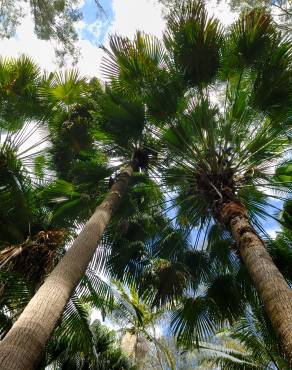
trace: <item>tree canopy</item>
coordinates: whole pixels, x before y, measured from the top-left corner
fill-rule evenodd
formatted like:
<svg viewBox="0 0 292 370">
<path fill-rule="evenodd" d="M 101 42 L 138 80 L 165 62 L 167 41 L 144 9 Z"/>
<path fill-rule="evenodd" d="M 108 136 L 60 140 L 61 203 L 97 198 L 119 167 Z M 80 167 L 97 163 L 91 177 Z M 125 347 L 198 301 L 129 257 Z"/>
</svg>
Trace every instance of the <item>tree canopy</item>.
<svg viewBox="0 0 292 370">
<path fill-rule="evenodd" d="M 104 48 L 103 70 L 107 83 L 83 77 L 75 70 L 45 74 L 27 57 L 3 61 L 0 66 L 1 109 L 0 178 L 0 274 L 0 315 L 3 361 L 15 355 L 12 366 L 24 357 L 39 361 L 45 344 L 47 348 L 41 365 L 54 364 L 63 368 L 101 368 L 110 362 L 112 367 L 129 369 L 135 366 L 114 346 L 112 336 L 97 322 L 90 324 L 89 313 L 92 307 L 107 317 L 124 317 L 124 340 L 141 349 L 148 342 L 157 345 L 160 367 L 163 360 L 172 368 L 174 362 L 166 342 L 158 340 L 150 329 L 160 315 L 168 314 L 170 333 L 175 337 L 177 348 L 183 352 L 202 351 L 201 363 L 214 363 L 224 368 L 261 368 L 270 366 L 289 367 L 291 342 L 287 328 L 291 323 L 291 209 L 291 116 L 292 43 L 277 26 L 269 12 L 259 8 L 243 12 L 235 23 L 226 30 L 216 18 L 208 16 L 203 2 L 187 1 L 169 15 L 162 41 L 138 31 L 133 40 L 116 35 L 110 37 L 108 49 Z M 17 325 L 33 334 L 35 353 L 31 354 Z M 277 221 L 281 228 L 273 239 L 268 231 L 268 220 Z M 218 336 L 221 331 L 229 333 L 223 347 Z M 15 341 L 18 350 L 11 354 L 9 341 Z"/>
</svg>

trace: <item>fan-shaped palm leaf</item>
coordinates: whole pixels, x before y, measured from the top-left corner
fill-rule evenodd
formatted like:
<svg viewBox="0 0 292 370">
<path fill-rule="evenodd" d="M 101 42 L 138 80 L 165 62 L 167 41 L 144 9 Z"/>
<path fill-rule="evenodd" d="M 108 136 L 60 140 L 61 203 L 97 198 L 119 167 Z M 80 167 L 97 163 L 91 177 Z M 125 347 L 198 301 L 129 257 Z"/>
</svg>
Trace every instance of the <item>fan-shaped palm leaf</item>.
<svg viewBox="0 0 292 370">
<path fill-rule="evenodd" d="M 185 1 L 176 12 L 170 14 L 167 25 L 168 27 L 164 39 L 166 46 L 172 55 L 174 59 L 177 68 L 183 72 L 186 83 L 192 86 L 202 86 L 211 82 L 214 78 L 219 68 L 220 52 L 219 50 L 222 42 L 222 29 L 218 21 L 214 19 L 209 19 L 203 4 L 201 1 Z"/>
</svg>

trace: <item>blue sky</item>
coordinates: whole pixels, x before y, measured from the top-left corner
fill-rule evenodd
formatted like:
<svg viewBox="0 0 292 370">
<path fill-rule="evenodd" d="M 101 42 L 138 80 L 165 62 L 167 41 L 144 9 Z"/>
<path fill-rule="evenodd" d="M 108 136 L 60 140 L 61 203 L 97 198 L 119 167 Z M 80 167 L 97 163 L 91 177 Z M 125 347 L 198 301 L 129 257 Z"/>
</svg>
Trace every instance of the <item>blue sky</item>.
<svg viewBox="0 0 292 370">
<path fill-rule="evenodd" d="M 80 35 L 80 39 L 77 46 L 80 48 L 80 57 L 76 66 L 74 66 L 80 70 L 80 74 L 90 77 L 95 76 L 101 78 L 100 64 L 103 56 L 102 50 L 97 47 L 103 44 L 107 45 L 108 33 L 115 33 L 132 38 L 136 30 L 139 29 L 161 38 L 165 25 L 161 12 L 161 8 L 156 0 L 99 0 L 106 13 L 98 17 L 98 10 L 94 0 L 80 0 L 82 4 L 81 10 L 83 14 L 83 20 L 78 24 L 78 28 Z M 5 39 L 0 41 L 0 55 L 7 57 L 11 56 L 16 57 L 24 53 L 32 57 L 41 68 L 51 71 L 56 70 L 54 47 L 55 45 L 48 41 L 38 40 L 34 33 L 34 27 L 32 19 L 28 16 L 24 17 L 22 24 L 19 27 L 16 37 L 9 40 Z M 208 0 L 208 10 L 221 19 L 224 24 L 228 24 L 234 20 L 234 16 L 222 2 L 218 6 L 216 0 Z M 265 229 L 272 232 L 280 227 L 275 220 L 270 219 L 265 221 Z M 273 216 L 277 211 L 271 207 L 269 210 Z M 69 60 L 67 66 L 68 68 L 73 67 Z M 274 203 L 280 209 L 282 205 Z"/>
<path fill-rule="evenodd" d="M 83 15 L 83 19 L 87 27 L 82 30 L 81 34 L 81 38 L 88 40 L 95 44 L 103 44 L 109 28 L 112 23 L 114 19 L 114 16 L 112 0 L 100 0 L 100 3 L 103 9 L 102 13 L 99 8 L 98 10 L 96 5 L 95 0 L 86 0 L 84 4 L 81 9 Z"/>
<path fill-rule="evenodd" d="M 101 14 L 98 10 L 96 6 L 95 0 L 85 0 L 85 2 L 81 9 L 83 16 L 83 20 L 85 24 L 80 33 L 81 38 L 89 41 L 93 44 L 98 46 L 105 43 L 108 35 L 114 28 L 113 27 L 117 14 L 115 13 L 113 1 L 115 0 L 100 0 L 100 3 L 105 12 Z M 280 225 L 275 219 L 271 217 L 261 218 L 260 219 L 265 230 L 274 238 L 276 231 L 280 230 Z M 282 209 L 282 201 L 271 198 L 267 201 L 273 205 L 267 208 L 266 211 L 277 219 L 279 211 L 275 207 Z M 128 18 L 128 23 L 133 22 L 131 15 L 131 9 L 129 9 Z M 224 11 L 219 9 L 216 12 L 219 17 Z M 169 215 L 170 219 L 175 215 L 173 210 Z M 141 5 L 141 0 L 133 0 L 135 1 Z M 125 0 L 117 0 L 125 3 Z M 229 18 L 227 20 L 231 19 L 231 14 L 229 14 Z M 191 234 L 197 234 L 195 232 Z"/>
<path fill-rule="evenodd" d="M 81 10 L 84 14 L 83 20 L 77 22 L 76 27 L 80 35 L 80 40 L 75 44 L 80 50 L 80 56 L 76 66 L 82 75 L 90 77 L 96 76 L 101 78 L 100 65 L 103 54 L 102 50 L 97 47 L 103 43 L 107 43 L 109 33 L 115 33 L 132 38 L 137 28 L 160 37 L 165 24 L 161 14 L 161 8 L 156 0 L 100 0 L 106 14 L 101 17 L 97 17 L 97 9 L 94 0 L 80 0 Z M 54 50 L 57 45 L 50 41 L 38 40 L 34 32 L 34 26 L 31 14 L 28 10 L 17 30 L 16 37 L 9 39 L 2 39 L 0 43 L 0 55 L 3 57 L 18 57 L 22 54 L 28 55 L 43 69 L 49 71 L 53 71 L 57 69 Z M 66 67 L 69 68 L 73 67 L 72 60 L 68 57 Z"/>
<path fill-rule="evenodd" d="M 80 55 L 76 67 L 80 70 L 81 74 L 90 77 L 95 76 L 101 78 L 100 65 L 103 53 L 98 47 L 101 43 L 106 45 L 109 33 L 115 33 L 132 38 L 137 29 L 156 36 L 161 37 L 165 24 L 161 11 L 163 7 L 155 0 L 99 0 L 106 14 L 101 17 L 97 17 L 97 9 L 95 4 L 95 0 L 80 0 L 81 10 L 84 16 L 82 21 L 78 22 L 77 27 L 81 39 L 75 44 L 80 50 Z M 49 71 L 53 71 L 57 68 L 56 63 L 54 49 L 57 45 L 49 41 L 38 40 L 34 32 L 34 27 L 32 19 L 28 11 L 17 30 L 16 38 L 8 39 L 3 39 L 0 43 L 0 54 L 4 57 L 17 57 L 23 53 L 33 58 L 40 67 Z M 224 24 L 228 24 L 234 19 L 234 15 L 231 13 L 223 2 L 217 5 L 217 0 L 208 0 L 208 7 L 210 11 L 220 18 Z M 73 67 L 70 57 L 67 61 L 67 68 Z"/>
<path fill-rule="evenodd" d="M 79 69 L 81 74 L 86 76 L 93 77 L 93 76 L 102 77 L 100 71 L 100 64 L 103 54 L 97 46 L 107 42 L 107 37 L 109 33 L 117 33 L 132 38 L 137 28 L 146 32 L 160 37 L 164 28 L 164 22 L 159 5 L 153 0 L 99 0 L 106 13 L 99 17 L 97 15 L 97 9 L 94 0 L 85 0 L 81 10 L 83 14 L 83 20 L 79 26 L 80 40 L 78 44 L 81 54 L 76 67 Z M 0 45 L 0 55 L 7 57 L 16 57 L 24 53 L 34 59 L 41 68 L 51 71 L 56 69 L 54 49 L 54 45 L 48 41 L 38 40 L 33 31 L 33 23 L 31 18 L 28 16 L 24 18 L 18 30 L 16 38 L 1 40 Z M 227 11 L 223 2 L 220 5 L 213 9 L 216 16 L 220 17 L 223 22 L 227 24 L 233 19 L 233 15 Z M 276 230 L 280 230 L 279 224 L 274 220 L 270 218 L 266 220 L 262 220 L 264 228 L 271 236 L 275 236 Z M 266 209 L 271 215 L 276 216 L 277 210 L 271 207 Z M 279 208 L 283 207 L 281 201 L 273 200 L 273 205 Z M 96 317 L 100 318 L 100 313 L 96 311 L 92 318 Z M 67 67 L 73 67 L 69 60 Z M 212 1 L 216 4 L 216 0 Z M 170 213 L 170 217 L 174 216 Z"/>
</svg>

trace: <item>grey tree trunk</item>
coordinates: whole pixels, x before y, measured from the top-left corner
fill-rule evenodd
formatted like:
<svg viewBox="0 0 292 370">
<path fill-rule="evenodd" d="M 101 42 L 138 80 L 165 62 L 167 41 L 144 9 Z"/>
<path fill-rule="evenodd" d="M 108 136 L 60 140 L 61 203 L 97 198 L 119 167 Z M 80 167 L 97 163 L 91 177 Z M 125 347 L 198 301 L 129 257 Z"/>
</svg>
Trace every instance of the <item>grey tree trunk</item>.
<svg viewBox="0 0 292 370">
<path fill-rule="evenodd" d="M 120 175 L 101 204 L 97 208 L 66 254 L 48 277 L 32 299 L 6 336 L 0 343 L 0 370 L 27 370 L 34 369 L 38 362 L 46 344 L 50 337 L 72 293 L 85 271 L 94 254 L 103 233 L 106 227 L 109 223 L 113 214 L 118 207 L 122 198 L 128 187 L 129 181 L 133 173 L 133 166 L 129 165 Z"/>
<path fill-rule="evenodd" d="M 265 245 L 250 224 L 245 207 L 234 202 L 229 202 L 221 210 L 221 218 L 229 227 L 235 240 L 239 246 L 240 254 L 250 274 L 259 295 L 264 304 L 267 313 L 281 341 L 291 367 L 292 369 L 292 291 L 274 263 L 266 249 Z"/>
</svg>

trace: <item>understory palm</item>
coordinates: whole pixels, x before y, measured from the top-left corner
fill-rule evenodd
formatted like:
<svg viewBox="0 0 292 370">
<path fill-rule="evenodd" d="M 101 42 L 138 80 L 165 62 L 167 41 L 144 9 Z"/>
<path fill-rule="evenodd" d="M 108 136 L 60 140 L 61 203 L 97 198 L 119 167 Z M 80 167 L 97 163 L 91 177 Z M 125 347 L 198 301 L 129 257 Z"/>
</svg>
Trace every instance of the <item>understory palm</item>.
<svg viewBox="0 0 292 370">
<path fill-rule="evenodd" d="M 119 300 L 110 318 L 119 325 L 122 336 L 121 341 L 121 349 L 126 353 L 134 360 L 139 369 L 148 369 L 151 363 L 151 358 L 150 354 L 154 353 L 159 362 L 163 359 L 167 364 L 170 369 L 175 369 L 175 363 L 170 350 L 156 334 L 156 331 L 163 321 L 166 312 L 162 309 L 151 309 L 142 299 L 134 286 L 124 287 L 117 279 L 114 284 L 118 291 Z"/>
<path fill-rule="evenodd" d="M 220 368 L 235 369 L 289 369 L 288 363 L 284 358 L 283 354 L 275 333 L 268 318 L 259 303 L 257 303 L 248 309 L 245 315 L 237 321 L 231 329 L 219 332 L 213 339 L 213 343 L 199 342 L 199 349 L 196 353 L 200 364 L 212 366 L 220 366 Z"/>
<path fill-rule="evenodd" d="M 100 370 L 113 369 L 121 370 L 136 369 L 132 362 L 121 350 L 118 345 L 118 341 L 114 331 L 111 331 L 97 320 L 90 324 L 91 309 L 88 309 L 88 304 L 84 303 L 84 295 L 81 299 L 74 295 L 63 316 L 62 321 L 55 330 L 46 348 L 45 354 L 39 366 L 40 370 L 49 366 L 58 369 L 94 369 Z"/>
</svg>

